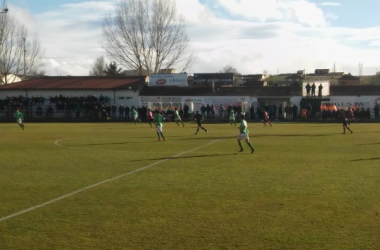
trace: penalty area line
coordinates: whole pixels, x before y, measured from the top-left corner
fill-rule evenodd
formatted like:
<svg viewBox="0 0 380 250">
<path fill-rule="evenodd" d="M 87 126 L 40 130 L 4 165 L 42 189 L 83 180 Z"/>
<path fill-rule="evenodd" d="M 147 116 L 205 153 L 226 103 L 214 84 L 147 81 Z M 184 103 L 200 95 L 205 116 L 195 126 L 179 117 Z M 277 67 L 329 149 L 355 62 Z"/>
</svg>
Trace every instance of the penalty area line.
<svg viewBox="0 0 380 250">
<path fill-rule="evenodd" d="M 85 187 L 64 195 L 58 197 L 40 204 L 20 211 L 0 218 L 0 222 L 13 218 L 31 211 L 44 207 L 48 205 L 62 200 L 66 198 L 70 197 L 87 190 L 94 188 L 103 184 L 117 180 L 124 177 L 153 167 L 164 162 L 177 158 L 183 155 L 200 149 L 209 146 L 226 138 L 220 138 L 222 139 L 215 140 L 199 147 L 186 151 L 182 152 L 178 154 L 156 162 L 151 164 L 129 172 L 120 175 L 112 178 L 107 179 L 102 181 Z M 56 145 L 61 146 L 58 142 L 66 139 L 62 139 L 55 142 Z"/>
</svg>

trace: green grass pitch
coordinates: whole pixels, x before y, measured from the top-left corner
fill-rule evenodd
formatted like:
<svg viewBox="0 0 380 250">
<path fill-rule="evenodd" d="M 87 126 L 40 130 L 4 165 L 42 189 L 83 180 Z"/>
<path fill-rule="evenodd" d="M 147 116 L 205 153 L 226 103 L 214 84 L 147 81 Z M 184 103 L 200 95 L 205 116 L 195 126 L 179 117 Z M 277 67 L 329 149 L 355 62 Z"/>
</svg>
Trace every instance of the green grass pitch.
<svg viewBox="0 0 380 250">
<path fill-rule="evenodd" d="M 236 140 L 238 129 L 228 123 L 222 124 L 203 123 L 210 133 L 201 130 L 195 136 L 196 126 L 195 122 L 187 122 L 184 128 L 173 123 L 164 123 L 165 142 L 157 142 L 156 130 L 145 123 L 27 123 L 23 131 L 16 123 L 0 125 L 0 245 L 2 249 L 229 249 L 380 249 L 380 185 L 379 124 L 352 124 L 353 135 L 343 133 L 341 123 L 274 123 L 271 128 L 257 122 L 249 122 L 250 140 L 256 151 L 251 155 L 248 146 L 243 142 L 244 152 L 240 153 Z"/>
</svg>

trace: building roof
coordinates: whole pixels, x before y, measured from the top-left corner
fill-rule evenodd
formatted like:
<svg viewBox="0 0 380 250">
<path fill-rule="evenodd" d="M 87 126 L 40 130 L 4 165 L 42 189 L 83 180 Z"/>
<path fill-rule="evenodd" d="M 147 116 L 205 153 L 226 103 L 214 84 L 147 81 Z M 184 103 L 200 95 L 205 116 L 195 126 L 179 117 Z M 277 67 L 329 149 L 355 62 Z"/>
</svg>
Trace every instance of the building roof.
<svg viewBox="0 0 380 250">
<path fill-rule="evenodd" d="M 159 87 L 146 87 L 140 92 L 140 96 L 274 96 L 272 97 L 281 96 L 302 96 L 302 89 L 297 86 L 273 87 L 220 87 L 216 87 L 214 92 L 211 87 L 197 87 L 189 86 L 191 87 L 169 86 L 161 86 Z"/>
<path fill-rule="evenodd" d="M 241 75 L 242 78 L 250 78 L 257 79 L 261 79 L 266 75 L 262 74 L 248 74 L 244 75 Z"/>
<path fill-rule="evenodd" d="M 302 96 L 302 89 L 298 86 L 250 86 L 228 87 L 216 87 L 214 92 L 210 86 L 153 86 L 149 87 L 145 83 L 146 76 L 128 76 L 110 77 L 88 76 L 56 76 L 58 77 L 45 76 L 23 81 L 7 85 L 0 86 L 0 91 L 3 90 L 84 90 L 127 89 L 140 90 L 140 96 L 242 96 L 273 97 L 296 96 Z M 366 96 L 380 95 L 380 85 L 366 85 L 338 86 L 330 85 L 330 96 L 357 96 L 359 95 Z"/>
<path fill-rule="evenodd" d="M 342 86 L 332 86 L 331 84 L 330 89 L 330 96 L 371 96 L 376 95 L 376 96 L 380 95 L 380 85 L 362 85 Z"/>
<path fill-rule="evenodd" d="M 130 89 L 128 88 L 136 89 L 145 84 L 146 76 L 121 76 L 113 77 L 91 76 L 57 76 L 53 77 L 49 76 L 44 76 L 23 81 L 7 85 L 0 86 L 0 90 L 16 90 L 20 89 L 25 90 L 42 90 L 59 89 L 64 90 L 95 89 Z"/>
<path fill-rule="evenodd" d="M 356 77 L 350 74 L 345 74 L 347 75 L 343 75 L 343 76 L 338 79 L 340 80 L 360 80 L 360 78 L 358 77 Z"/>
<path fill-rule="evenodd" d="M 286 76 L 285 79 L 288 80 L 293 80 L 294 79 L 299 80 L 303 80 L 304 78 L 305 77 L 298 74 L 293 74 L 289 76 Z"/>
</svg>

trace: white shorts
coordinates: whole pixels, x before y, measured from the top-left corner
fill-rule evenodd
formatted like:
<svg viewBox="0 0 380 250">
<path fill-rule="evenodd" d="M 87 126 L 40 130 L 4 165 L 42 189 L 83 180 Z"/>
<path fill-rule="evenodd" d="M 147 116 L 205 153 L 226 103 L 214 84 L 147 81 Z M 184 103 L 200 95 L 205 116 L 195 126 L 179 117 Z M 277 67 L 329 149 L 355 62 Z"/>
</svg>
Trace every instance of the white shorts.
<svg viewBox="0 0 380 250">
<path fill-rule="evenodd" d="M 20 118 L 18 118 L 17 121 L 18 124 L 22 124 L 22 119 Z"/>
<path fill-rule="evenodd" d="M 162 132 L 163 127 L 162 123 L 161 125 L 157 125 L 156 130 L 158 132 Z"/>
<path fill-rule="evenodd" d="M 138 115 L 134 115 L 133 117 L 135 121 L 136 120 L 138 119 Z"/>
<path fill-rule="evenodd" d="M 181 118 L 175 118 L 175 121 L 182 121 Z"/>
<path fill-rule="evenodd" d="M 244 139 L 245 140 L 249 140 L 249 135 L 248 134 L 244 134 L 242 133 L 238 135 L 238 139 L 240 140 Z"/>
</svg>

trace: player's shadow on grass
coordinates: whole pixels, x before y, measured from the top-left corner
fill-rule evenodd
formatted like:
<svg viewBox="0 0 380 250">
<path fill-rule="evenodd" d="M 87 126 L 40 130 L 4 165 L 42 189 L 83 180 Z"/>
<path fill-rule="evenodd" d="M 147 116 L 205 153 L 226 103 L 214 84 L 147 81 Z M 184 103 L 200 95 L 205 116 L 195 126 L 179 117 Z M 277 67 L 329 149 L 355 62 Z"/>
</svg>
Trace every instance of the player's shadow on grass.
<svg viewBox="0 0 380 250">
<path fill-rule="evenodd" d="M 380 133 L 380 131 L 360 131 L 360 133 Z"/>
<path fill-rule="evenodd" d="M 356 144 L 359 146 L 363 146 L 372 145 L 376 145 L 380 144 L 380 142 L 378 143 L 374 143 L 360 144 Z"/>
<path fill-rule="evenodd" d="M 162 157 L 158 158 L 144 159 L 135 160 L 127 161 L 128 162 L 136 162 L 147 161 L 147 160 L 151 161 L 168 160 L 185 159 L 198 158 L 215 157 L 225 156 L 232 155 L 236 155 L 236 153 L 230 153 L 226 154 L 208 154 L 200 155 L 186 156 L 182 156 L 174 157 L 176 156 L 170 157 Z"/>
<path fill-rule="evenodd" d="M 181 138 L 178 140 L 195 140 L 193 139 L 198 140 L 219 140 L 231 138 L 236 138 L 237 136 L 220 137 L 214 137 L 204 136 L 194 135 L 194 137 L 191 137 Z"/>
<path fill-rule="evenodd" d="M 353 159 L 349 161 L 352 161 L 354 162 L 359 161 L 367 161 L 380 160 L 380 157 L 375 157 L 377 158 L 373 158 L 359 159 Z"/>
<path fill-rule="evenodd" d="M 96 146 L 113 145 L 121 145 L 133 143 L 135 144 L 136 143 L 141 143 L 139 142 L 113 142 L 111 143 L 96 143 L 75 145 L 64 145 L 67 147 L 75 147 L 92 146 Z"/>
<path fill-rule="evenodd" d="M 333 134 L 267 134 L 257 135 L 253 134 L 252 136 L 250 134 L 250 137 L 316 137 L 330 136 L 336 133 L 331 133 Z"/>
<path fill-rule="evenodd" d="M 151 138 L 156 139 L 156 137 L 152 136 L 141 136 L 139 137 L 134 137 L 132 138 L 139 139 L 153 139 Z"/>
</svg>

